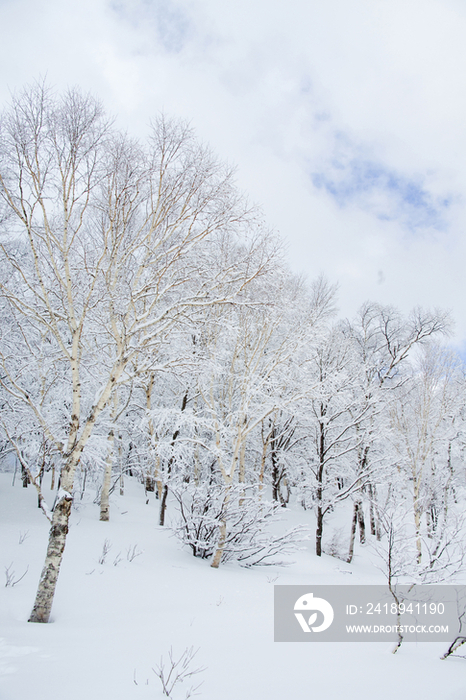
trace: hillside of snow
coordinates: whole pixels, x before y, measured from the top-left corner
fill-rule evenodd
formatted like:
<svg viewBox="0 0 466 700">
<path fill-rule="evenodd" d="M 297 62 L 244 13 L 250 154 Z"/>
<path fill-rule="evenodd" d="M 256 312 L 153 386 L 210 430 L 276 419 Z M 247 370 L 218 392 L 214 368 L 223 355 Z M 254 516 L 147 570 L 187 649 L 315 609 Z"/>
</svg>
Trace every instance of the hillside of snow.
<svg viewBox="0 0 466 700">
<path fill-rule="evenodd" d="M 0 700 L 46 700 L 63 695 L 67 700 L 162 700 L 162 684 L 154 671 L 162 660 L 166 668 L 170 649 L 176 661 L 186 649 L 198 650 L 189 669 L 202 671 L 174 687 L 173 700 L 184 700 L 192 687 L 202 700 L 302 700 L 314 698 L 354 700 L 413 700 L 464 700 L 466 696 L 466 660 L 459 658 L 440 659 L 445 643 L 404 643 L 397 654 L 392 654 L 392 643 L 273 643 L 273 606 L 274 584 L 355 584 L 384 583 L 383 575 L 375 566 L 369 545 L 358 548 L 352 565 L 329 556 L 315 557 L 311 541 L 305 544 L 288 567 L 259 567 L 248 569 L 229 563 L 215 570 L 183 549 L 169 529 L 157 527 L 158 508 L 155 499 L 146 502 L 142 485 L 128 479 L 124 496 L 112 494 L 110 523 L 99 522 L 99 509 L 91 500 L 75 504 L 50 624 L 28 623 L 47 544 L 48 522 L 38 507 L 34 488 L 23 489 L 18 477 L 13 487 L 11 473 L 0 474 L 1 547 L 0 552 Z M 284 511 L 285 525 L 310 522 L 312 513 Z M 104 545 L 108 551 L 102 563 Z"/>
</svg>

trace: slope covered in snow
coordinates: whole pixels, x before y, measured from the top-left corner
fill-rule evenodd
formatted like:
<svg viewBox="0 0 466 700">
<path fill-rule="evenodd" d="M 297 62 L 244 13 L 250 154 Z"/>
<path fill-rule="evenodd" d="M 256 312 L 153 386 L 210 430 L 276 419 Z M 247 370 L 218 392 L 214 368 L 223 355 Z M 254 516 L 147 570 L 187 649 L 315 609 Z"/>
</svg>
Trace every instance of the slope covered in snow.
<svg viewBox="0 0 466 700">
<path fill-rule="evenodd" d="M 113 495 L 110 523 L 100 523 L 97 505 L 78 502 L 73 511 L 72 522 L 54 604 L 51 624 L 44 625 L 27 623 L 47 545 L 48 522 L 37 506 L 33 488 L 23 489 L 18 478 L 12 487 L 12 473 L 0 474 L 1 557 L 0 618 L 0 700 L 48 700 L 61 694 L 69 700 L 143 700 L 164 698 L 160 681 L 153 670 L 172 648 L 175 660 L 188 648 L 199 649 L 190 669 L 206 668 L 173 689 L 173 699 L 184 699 L 190 688 L 204 681 L 197 692 L 202 700 L 297 700 L 318 697 L 352 700 L 406 700 L 417 697 L 427 700 L 463 700 L 466 696 L 466 662 L 462 659 L 439 660 L 446 646 L 438 643 L 405 643 L 395 656 L 390 643 L 273 643 L 273 584 L 339 584 L 383 583 L 383 577 L 370 560 L 369 548 L 359 549 L 351 566 L 329 556 L 315 557 L 310 543 L 295 555 L 295 562 L 286 568 L 264 567 L 245 569 L 230 563 L 215 570 L 183 549 L 168 529 L 157 527 L 157 503 L 153 499 L 146 504 L 142 486 L 128 480 L 125 496 Z M 301 523 L 312 517 L 309 511 L 283 515 Z M 5 586 L 7 567 L 13 582 L 28 571 L 16 585 Z M 105 542 L 108 553 L 100 564 Z"/>
</svg>

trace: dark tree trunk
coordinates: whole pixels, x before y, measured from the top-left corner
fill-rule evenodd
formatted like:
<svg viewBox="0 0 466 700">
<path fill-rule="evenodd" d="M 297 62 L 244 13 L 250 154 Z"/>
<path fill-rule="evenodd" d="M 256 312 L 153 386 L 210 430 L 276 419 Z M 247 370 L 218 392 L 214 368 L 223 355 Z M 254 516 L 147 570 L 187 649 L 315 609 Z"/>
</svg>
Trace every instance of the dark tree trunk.
<svg viewBox="0 0 466 700">
<path fill-rule="evenodd" d="M 321 557 L 322 553 L 322 547 L 323 525 L 323 511 L 320 502 L 317 507 L 317 513 L 316 536 L 316 555 Z"/>
<path fill-rule="evenodd" d="M 360 540 L 360 544 L 364 544 L 366 540 L 365 535 L 365 523 L 363 506 L 362 501 L 358 501 L 357 508 L 357 515 L 359 528 Z"/>
<path fill-rule="evenodd" d="M 167 499 L 168 495 L 168 486 L 166 483 L 163 487 L 162 496 L 160 505 L 159 524 L 160 526 L 164 526 Z M 169 463 L 169 467 L 171 466 Z M 168 474 L 170 473 L 169 471 Z"/>
<path fill-rule="evenodd" d="M 271 451 L 272 473 L 272 497 L 274 501 L 279 501 L 279 490 L 280 486 L 279 467 L 277 456 L 275 441 L 275 427 L 272 432 L 271 445 Z"/>
<path fill-rule="evenodd" d="M 356 531 L 358 516 L 358 503 L 355 501 L 353 505 L 353 512 L 351 530 L 350 538 L 349 551 L 347 561 L 347 563 L 351 563 L 353 558 L 354 550 L 354 546 Z"/>
<path fill-rule="evenodd" d="M 168 495 L 168 484 L 164 483 L 160 506 L 159 525 L 164 526 L 167 499 Z M 174 456 L 171 456 L 168 463 L 167 470 L 167 477 L 169 477 L 171 473 L 174 462 Z M 182 413 L 185 409 L 187 404 L 188 394 L 188 389 L 184 394 L 182 402 L 181 411 Z M 179 434 L 179 430 L 176 430 L 172 437 L 171 447 L 173 448 L 176 440 Z"/>
<path fill-rule="evenodd" d="M 370 501 L 369 505 L 370 525 L 371 535 L 376 536 L 376 528 L 375 511 L 374 507 L 375 489 L 370 482 L 367 487 Z"/>
<path fill-rule="evenodd" d="M 319 443 L 318 447 L 319 457 L 319 466 L 316 474 L 317 486 L 317 512 L 316 535 L 316 555 L 321 557 L 322 551 L 323 523 L 324 511 L 322 506 L 323 488 L 323 481 L 325 462 L 325 425 L 322 421 L 319 425 Z M 325 413 L 325 409 L 323 405 L 321 405 L 321 416 L 324 417 Z"/>
</svg>

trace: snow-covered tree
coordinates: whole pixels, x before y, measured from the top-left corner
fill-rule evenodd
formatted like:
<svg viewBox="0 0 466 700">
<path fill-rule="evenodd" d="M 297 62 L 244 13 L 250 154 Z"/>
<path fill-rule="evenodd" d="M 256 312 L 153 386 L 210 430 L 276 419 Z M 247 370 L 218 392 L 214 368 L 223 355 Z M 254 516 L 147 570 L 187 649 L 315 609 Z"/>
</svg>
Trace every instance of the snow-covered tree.
<svg viewBox="0 0 466 700">
<path fill-rule="evenodd" d="M 457 431 L 456 425 L 464 388 L 461 379 L 459 359 L 450 351 L 438 345 L 430 344 L 423 351 L 414 366 L 410 381 L 405 384 L 400 400 L 391 405 L 391 418 L 394 426 L 393 439 L 397 451 L 398 467 L 403 473 L 405 486 L 411 494 L 416 546 L 416 563 L 421 564 L 423 554 L 421 520 L 425 515 L 428 538 L 426 545 L 431 567 L 442 547 L 445 536 L 449 538 L 448 530 L 452 519 L 456 517 L 452 502 L 452 491 L 455 482 L 451 454 L 452 443 Z"/>
<path fill-rule="evenodd" d="M 393 461 L 388 445 L 391 405 L 398 405 L 402 398 L 402 391 L 410 369 L 409 362 L 414 350 L 436 336 L 448 333 L 450 322 L 447 312 L 416 309 L 406 318 L 392 307 L 366 302 L 352 322 L 347 321 L 342 324 L 342 331 L 352 343 L 357 369 L 355 390 L 359 398 L 361 417 L 356 426 L 359 441 L 355 471 L 364 483 L 363 489 L 354 496 L 354 502 L 349 554 L 347 559 L 351 560 L 353 552 L 356 520 L 359 519 L 362 533 L 364 532 L 363 495 L 369 502 L 371 534 L 380 536 L 380 528 L 377 519 L 377 484 L 390 480 Z"/>
<path fill-rule="evenodd" d="M 158 348 L 177 325 L 203 307 L 233 302 L 236 294 L 267 265 L 270 253 L 261 230 L 234 188 L 231 171 L 218 162 L 207 149 L 196 141 L 187 125 L 162 118 L 155 122 L 147 145 L 142 145 L 112 129 L 97 101 L 74 90 L 58 97 L 42 84 L 20 92 L 2 116 L 0 130 L 0 192 L 4 208 L 1 244 L 3 275 L 1 286 L 2 308 L 19 343 L 18 353 L 12 353 L 10 336 L 1 347 L 1 384 L 12 414 L 21 410 L 25 422 L 43 435 L 59 464 L 60 490 L 52 513 L 43 507 L 51 521 L 49 545 L 30 621 L 48 621 L 66 539 L 76 468 L 118 385 L 152 369 Z M 24 460 L 30 479 L 35 482 L 36 466 Z M 62 396 L 58 411 L 53 393 L 58 390 Z M 10 423 L 7 416 L 4 427 L 13 442 Z M 225 267 L 216 258 L 230 261 Z"/>
</svg>

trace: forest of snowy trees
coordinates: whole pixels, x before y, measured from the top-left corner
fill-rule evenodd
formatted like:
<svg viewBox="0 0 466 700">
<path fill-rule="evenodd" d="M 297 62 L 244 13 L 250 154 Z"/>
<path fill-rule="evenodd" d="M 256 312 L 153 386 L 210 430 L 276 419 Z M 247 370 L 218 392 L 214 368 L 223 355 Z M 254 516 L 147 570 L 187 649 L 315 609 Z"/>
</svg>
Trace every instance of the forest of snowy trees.
<svg viewBox="0 0 466 700">
<path fill-rule="evenodd" d="M 247 566 L 277 561 L 303 536 L 297 527 L 278 534 L 268 526 L 280 511 L 292 504 L 308 511 L 317 556 L 330 550 L 350 563 L 356 539 L 373 538 L 390 559 L 390 575 L 407 573 L 423 582 L 444 581 L 462 565 L 466 377 L 462 361 L 446 344 L 452 321 L 445 311 L 417 309 L 407 316 L 379 303 L 365 302 L 354 319 L 337 319 L 337 288 L 322 277 L 310 284 L 289 272 L 279 239 L 267 229 L 259 213 L 236 190 L 232 172 L 198 142 L 187 124 L 162 117 L 155 121 L 144 144 L 116 130 L 96 100 L 75 90 L 58 96 L 42 84 L 16 94 L 0 121 L 1 264 L 0 269 L 0 443 L 3 465 L 16 464 L 25 485 L 37 490 L 39 504 L 50 524 L 48 549 L 30 621 L 48 622 L 74 501 L 92 491 L 102 522 L 112 518 L 109 495 L 130 477 L 141 482 L 141 508 L 147 496 L 159 499 L 159 525 L 169 524 L 190 552 L 216 567 L 231 559 Z M 328 516 L 344 506 L 349 514 L 344 547 L 325 538 Z"/>
</svg>

